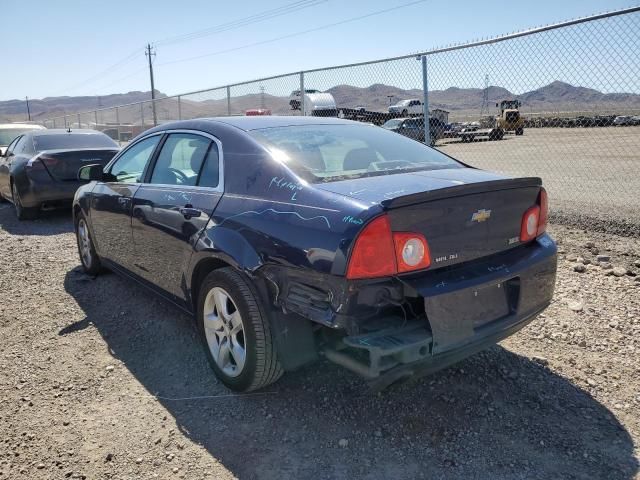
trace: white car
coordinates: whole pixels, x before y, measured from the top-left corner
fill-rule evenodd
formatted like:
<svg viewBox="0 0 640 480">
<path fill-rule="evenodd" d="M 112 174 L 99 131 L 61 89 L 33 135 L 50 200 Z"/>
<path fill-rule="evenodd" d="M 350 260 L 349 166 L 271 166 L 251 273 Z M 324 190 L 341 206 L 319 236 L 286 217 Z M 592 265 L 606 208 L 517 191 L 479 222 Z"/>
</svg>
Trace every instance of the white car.
<svg viewBox="0 0 640 480">
<path fill-rule="evenodd" d="M 36 124 L 22 123 L 11 123 L 7 124 L 0 124 L 0 155 L 3 155 L 8 145 L 17 137 L 29 131 L 34 130 L 45 129 L 45 127 Z"/>
<path fill-rule="evenodd" d="M 402 100 L 395 104 L 388 107 L 389 114 L 390 113 L 400 114 L 404 116 L 408 115 L 423 114 L 423 104 L 421 100 L 417 99 L 408 99 L 406 100 Z"/>
</svg>

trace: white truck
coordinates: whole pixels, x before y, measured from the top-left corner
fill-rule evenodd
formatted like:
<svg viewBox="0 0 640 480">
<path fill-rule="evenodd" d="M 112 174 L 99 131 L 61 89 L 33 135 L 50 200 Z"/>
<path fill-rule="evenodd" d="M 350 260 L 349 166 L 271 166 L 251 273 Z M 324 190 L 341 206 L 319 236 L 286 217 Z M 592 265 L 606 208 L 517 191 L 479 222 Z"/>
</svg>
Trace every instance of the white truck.
<svg viewBox="0 0 640 480">
<path fill-rule="evenodd" d="M 322 92 L 315 90 L 305 90 L 304 99 L 304 111 L 306 115 L 313 116 L 318 116 L 337 117 L 338 113 L 334 97 L 330 93 Z M 292 92 L 290 98 L 290 105 L 293 110 L 301 110 L 300 91 L 299 90 Z"/>
<path fill-rule="evenodd" d="M 398 102 L 394 105 L 388 106 L 388 112 L 392 114 L 398 114 L 403 116 L 416 115 L 420 115 L 424 113 L 422 100 L 418 99 L 406 99 Z"/>
</svg>

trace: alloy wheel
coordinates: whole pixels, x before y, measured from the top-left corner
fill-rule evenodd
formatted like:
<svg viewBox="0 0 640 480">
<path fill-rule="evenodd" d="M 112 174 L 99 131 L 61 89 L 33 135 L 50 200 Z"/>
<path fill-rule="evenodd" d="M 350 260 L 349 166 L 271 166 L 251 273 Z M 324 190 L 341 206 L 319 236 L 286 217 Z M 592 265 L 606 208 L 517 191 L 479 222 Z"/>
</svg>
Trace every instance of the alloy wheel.
<svg viewBox="0 0 640 480">
<path fill-rule="evenodd" d="M 92 264 L 92 257 L 91 246 L 88 229 L 87 225 L 83 217 L 78 222 L 77 232 L 79 248 L 80 252 L 81 258 L 86 268 L 90 268 Z"/>
<path fill-rule="evenodd" d="M 222 372 L 230 377 L 235 377 L 241 374 L 245 364 L 246 356 L 246 348 L 243 321 L 239 310 L 230 295 L 223 288 L 215 287 L 210 290 L 205 298 L 203 316 L 204 328 L 208 346 L 215 362 Z"/>
</svg>

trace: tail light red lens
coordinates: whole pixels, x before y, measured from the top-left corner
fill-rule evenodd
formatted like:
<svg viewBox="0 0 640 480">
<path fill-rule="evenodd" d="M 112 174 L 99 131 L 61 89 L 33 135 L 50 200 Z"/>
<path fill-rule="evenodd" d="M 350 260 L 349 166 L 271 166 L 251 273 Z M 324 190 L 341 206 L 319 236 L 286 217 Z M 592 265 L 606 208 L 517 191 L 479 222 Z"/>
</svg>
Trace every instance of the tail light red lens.
<svg viewBox="0 0 640 480">
<path fill-rule="evenodd" d="M 430 253 L 427 241 L 423 235 L 415 233 L 405 232 L 397 232 L 392 234 L 395 246 L 396 258 L 399 273 L 428 268 L 431 262 Z"/>
<path fill-rule="evenodd" d="M 541 188 L 537 200 L 537 204 L 531 207 L 524 213 L 521 224 L 520 237 L 520 242 L 526 242 L 532 240 L 546 231 L 548 216 L 548 201 L 546 189 Z"/>
<path fill-rule="evenodd" d="M 50 167 L 55 167 L 58 163 L 58 159 L 54 157 L 50 157 L 45 155 L 40 155 L 31 159 L 27 163 L 27 167 L 28 167 L 34 170 L 44 170 L 45 166 Z"/>
<path fill-rule="evenodd" d="M 387 215 L 382 215 L 369 223 L 360 233 L 356 239 L 347 268 L 347 279 L 358 279 L 383 277 L 430 267 L 431 259 L 428 243 L 422 234 L 409 232 L 392 232 Z"/>
<path fill-rule="evenodd" d="M 537 233 L 538 236 L 545 232 L 547 227 L 548 219 L 548 198 L 546 190 L 543 188 L 541 188 L 538 199 L 538 204 L 540 207 L 540 213 L 538 226 Z"/>
<path fill-rule="evenodd" d="M 529 241 L 533 239 L 537 236 L 538 225 L 540 216 L 540 207 L 537 205 L 528 209 L 523 216 L 521 225 L 520 238 L 520 242 L 525 242 Z"/>
<path fill-rule="evenodd" d="M 394 247 L 389 221 L 387 215 L 383 215 L 375 219 L 365 226 L 356 239 L 351 255 L 347 270 L 347 278 L 352 279 L 373 278 L 387 276 L 395 274 L 397 270 Z"/>
</svg>

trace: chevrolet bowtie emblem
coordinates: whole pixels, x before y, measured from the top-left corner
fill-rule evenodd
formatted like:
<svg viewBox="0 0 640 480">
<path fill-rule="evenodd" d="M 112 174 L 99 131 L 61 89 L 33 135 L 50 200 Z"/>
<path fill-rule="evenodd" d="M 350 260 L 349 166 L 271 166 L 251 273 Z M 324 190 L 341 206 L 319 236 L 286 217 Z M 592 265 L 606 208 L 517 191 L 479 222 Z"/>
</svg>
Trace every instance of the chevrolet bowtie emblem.
<svg viewBox="0 0 640 480">
<path fill-rule="evenodd" d="M 483 222 L 490 218 L 491 214 L 491 210 L 482 209 L 475 212 L 472 216 L 471 221 L 482 222 Z"/>
</svg>

